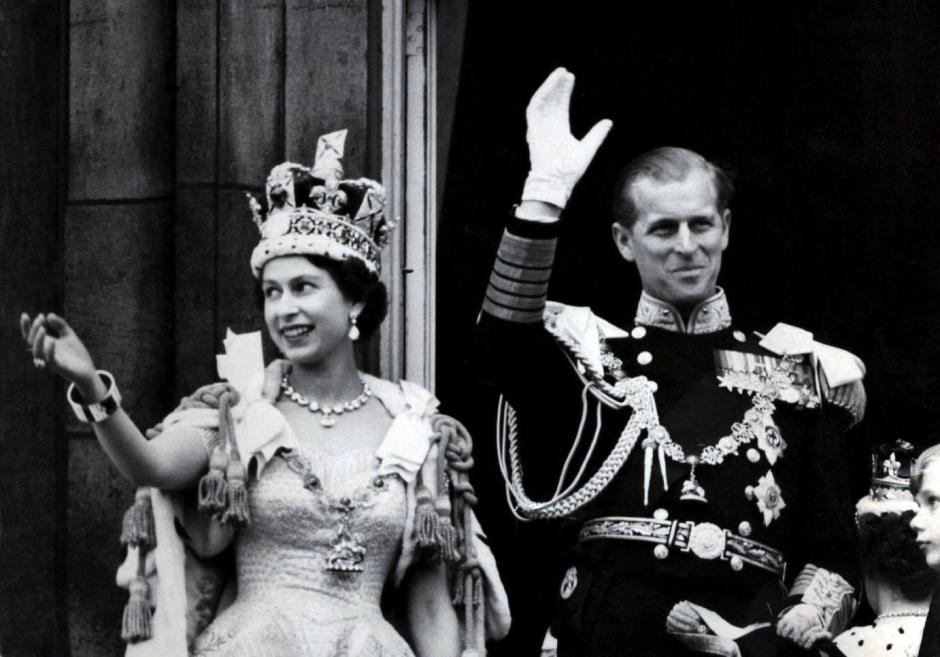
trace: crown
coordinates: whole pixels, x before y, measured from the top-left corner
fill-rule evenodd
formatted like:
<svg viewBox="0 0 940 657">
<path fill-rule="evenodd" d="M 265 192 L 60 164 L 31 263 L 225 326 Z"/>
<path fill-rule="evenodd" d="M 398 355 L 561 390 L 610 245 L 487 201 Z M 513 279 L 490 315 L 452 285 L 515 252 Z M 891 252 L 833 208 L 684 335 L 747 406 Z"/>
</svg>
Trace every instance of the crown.
<svg viewBox="0 0 940 657">
<path fill-rule="evenodd" d="M 273 258 L 286 255 L 322 255 L 335 260 L 359 259 L 374 273 L 380 272 L 380 251 L 388 243 L 393 224 L 384 218 L 385 191 L 380 183 L 367 179 L 343 179 L 342 160 L 347 129 L 320 136 L 313 168 L 287 161 L 275 166 L 266 180 L 267 213 L 253 196 L 248 195 L 253 217 L 260 233 L 260 239 L 251 256 L 251 264 L 254 275 L 258 279 L 265 264 Z"/>
<path fill-rule="evenodd" d="M 906 441 L 898 440 L 892 445 L 881 445 L 872 455 L 872 472 L 870 494 L 859 501 L 856 506 L 857 513 L 899 513 L 917 508 L 910 487 L 910 477 L 914 447 Z"/>
</svg>

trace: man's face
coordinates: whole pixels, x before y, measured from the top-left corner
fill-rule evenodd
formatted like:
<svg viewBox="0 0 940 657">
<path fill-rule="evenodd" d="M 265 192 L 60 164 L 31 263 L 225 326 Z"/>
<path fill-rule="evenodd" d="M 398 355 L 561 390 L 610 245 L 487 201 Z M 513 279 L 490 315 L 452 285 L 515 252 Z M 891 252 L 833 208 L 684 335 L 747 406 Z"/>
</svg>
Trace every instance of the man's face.
<svg viewBox="0 0 940 657">
<path fill-rule="evenodd" d="M 624 258 L 636 264 L 644 290 L 652 296 L 681 308 L 690 308 L 714 294 L 723 252 L 728 245 L 730 210 L 719 213 L 716 203 L 716 191 L 708 173 L 696 167 L 681 181 L 659 182 L 650 178 L 641 178 L 634 183 L 630 191 L 637 209 L 637 218 L 631 229 L 615 223 L 612 230 L 619 251 Z"/>
<path fill-rule="evenodd" d="M 928 566 L 935 570 L 940 570 L 940 460 L 931 460 L 928 464 L 922 479 L 921 487 L 916 497 L 919 507 L 910 524 L 917 534 L 917 541 L 918 545 L 924 553 Z"/>
</svg>

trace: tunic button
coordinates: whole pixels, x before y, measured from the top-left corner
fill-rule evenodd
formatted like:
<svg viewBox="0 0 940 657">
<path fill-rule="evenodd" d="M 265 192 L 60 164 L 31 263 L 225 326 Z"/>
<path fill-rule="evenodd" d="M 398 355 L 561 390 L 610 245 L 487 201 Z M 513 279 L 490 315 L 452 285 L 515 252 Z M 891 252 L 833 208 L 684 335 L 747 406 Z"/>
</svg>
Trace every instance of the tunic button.
<svg viewBox="0 0 940 657">
<path fill-rule="evenodd" d="M 737 330 L 733 332 L 733 338 L 739 342 L 745 342 L 746 338 L 745 334 L 741 331 Z"/>
<path fill-rule="evenodd" d="M 669 514 L 667 510 L 662 508 L 659 508 L 654 511 L 653 515 L 654 519 L 662 521 L 666 520 L 668 518 Z"/>
<path fill-rule="evenodd" d="M 661 544 L 656 545 L 653 551 L 655 558 L 662 560 L 668 557 L 669 553 L 668 546 Z"/>
<path fill-rule="evenodd" d="M 753 448 L 748 449 L 746 454 L 748 459 L 752 463 L 757 463 L 760 459 L 760 455 L 758 451 Z"/>
<path fill-rule="evenodd" d="M 631 336 L 636 339 L 641 339 L 645 337 L 647 333 L 646 327 L 642 326 L 635 326 L 631 331 Z"/>
<path fill-rule="evenodd" d="M 741 536 L 745 537 L 749 537 L 752 533 L 752 529 L 751 524 L 747 521 L 742 521 L 738 527 L 738 532 Z"/>
<path fill-rule="evenodd" d="M 641 351 L 637 356 L 637 362 L 641 365 L 647 365 L 651 362 L 653 358 L 651 353 L 647 351 Z"/>
</svg>

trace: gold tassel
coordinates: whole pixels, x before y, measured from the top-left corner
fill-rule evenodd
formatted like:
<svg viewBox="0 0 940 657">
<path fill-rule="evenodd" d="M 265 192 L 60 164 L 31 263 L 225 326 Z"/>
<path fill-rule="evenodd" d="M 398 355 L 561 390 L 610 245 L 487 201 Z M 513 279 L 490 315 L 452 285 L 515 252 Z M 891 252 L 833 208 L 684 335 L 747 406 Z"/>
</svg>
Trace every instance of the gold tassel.
<svg viewBox="0 0 940 657">
<path fill-rule="evenodd" d="M 458 568 L 457 573 L 454 579 L 454 590 L 452 602 L 454 606 L 459 607 L 465 605 L 465 599 L 466 579 L 468 575 L 465 569 L 462 566 Z"/>
<path fill-rule="evenodd" d="M 131 583 L 129 588 L 130 597 L 123 614 L 121 638 L 128 642 L 135 643 L 149 639 L 152 635 L 152 612 L 149 597 L 149 587 L 146 577 L 138 575 Z M 145 554 L 141 553 L 140 560 L 144 559 Z"/>
<path fill-rule="evenodd" d="M 448 563 L 455 563 L 460 561 L 461 557 L 457 546 L 458 540 L 458 534 L 449 517 L 445 516 L 438 516 L 437 540 L 438 540 L 440 559 Z"/>
<path fill-rule="evenodd" d="M 479 606 L 483 599 L 483 593 L 481 573 L 480 573 L 479 569 L 474 569 L 473 574 L 473 580 L 472 603 L 474 607 Z"/>
<path fill-rule="evenodd" d="M 243 528 L 250 524 L 250 514 L 246 481 L 246 471 L 241 462 L 233 460 L 228 464 L 227 473 L 227 505 L 221 519 L 222 523 L 237 528 Z"/>
<path fill-rule="evenodd" d="M 153 549 L 156 544 L 156 538 L 150 490 L 144 487 L 136 489 L 134 503 L 125 513 L 122 525 L 121 544 L 137 547 L 145 551 Z"/>
<path fill-rule="evenodd" d="M 419 485 L 416 492 L 416 505 L 415 528 L 418 546 L 422 548 L 434 548 L 438 546 L 439 518 L 433 503 L 433 499 L 429 490 L 424 485 Z"/>
<path fill-rule="evenodd" d="M 213 450 L 210 460 L 210 469 L 200 480 L 198 486 L 198 507 L 200 512 L 212 514 L 220 513 L 226 509 L 227 495 L 227 486 L 225 476 L 229 461 L 223 446 L 219 445 Z"/>
</svg>

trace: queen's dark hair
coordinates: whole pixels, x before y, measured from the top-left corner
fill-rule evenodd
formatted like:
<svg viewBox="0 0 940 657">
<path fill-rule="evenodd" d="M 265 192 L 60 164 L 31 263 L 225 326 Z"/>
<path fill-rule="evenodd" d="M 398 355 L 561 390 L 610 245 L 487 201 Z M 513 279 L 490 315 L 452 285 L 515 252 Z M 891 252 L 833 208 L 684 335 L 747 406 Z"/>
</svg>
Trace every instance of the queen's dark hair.
<svg viewBox="0 0 940 657">
<path fill-rule="evenodd" d="M 357 319 L 361 339 L 369 338 L 387 315 L 387 289 L 376 273 L 368 269 L 362 261 L 356 258 L 351 258 L 344 260 L 335 260 L 322 255 L 302 254 L 305 258 L 317 267 L 328 272 L 345 298 L 353 302 L 364 302 L 364 307 Z M 259 281 L 255 288 L 256 302 L 259 308 L 263 308 L 264 302 L 263 292 Z"/>
<path fill-rule="evenodd" d="M 859 549 L 863 571 L 866 575 L 880 578 L 897 587 L 905 598 L 913 601 L 924 600 L 929 596 L 937 582 L 937 574 L 927 565 L 924 554 L 916 544 L 916 532 L 909 526 L 915 511 L 908 510 L 901 513 L 862 513 L 858 519 Z"/>
</svg>

